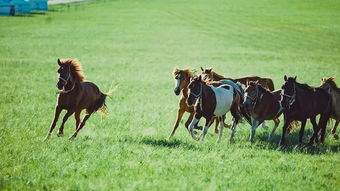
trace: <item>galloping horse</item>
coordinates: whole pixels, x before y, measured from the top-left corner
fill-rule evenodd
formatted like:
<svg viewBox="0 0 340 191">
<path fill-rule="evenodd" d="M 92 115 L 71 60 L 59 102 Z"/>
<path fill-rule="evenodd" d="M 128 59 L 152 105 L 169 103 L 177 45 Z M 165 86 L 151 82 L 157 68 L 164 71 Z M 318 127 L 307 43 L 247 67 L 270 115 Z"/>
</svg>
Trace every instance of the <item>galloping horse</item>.
<svg viewBox="0 0 340 191">
<path fill-rule="evenodd" d="M 330 116 L 331 104 L 331 98 L 329 93 L 325 90 L 321 88 L 313 88 L 305 84 L 301 84 L 296 82 L 296 78 L 289 77 L 288 79 L 286 75 L 284 77 L 285 82 L 282 87 L 281 94 L 281 104 L 284 109 L 284 122 L 282 134 L 280 142 L 282 146 L 285 142 L 285 136 L 286 130 L 288 126 L 293 120 L 298 120 L 302 122 L 301 127 L 299 135 L 299 141 L 301 144 L 303 136 L 306 120 L 309 118 L 313 126 L 314 133 L 310 139 L 310 144 L 320 141 L 318 139 L 318 133 L 321 128 L 321 135 L 320 140 L 323 144 L 327 122 Z M 319 124 L 316 124 L 316 116 L 320 113 L 320 119 Z"/>
<path fill-rule="evenodd" d="M 281 95 L 280 97 L 281 90 L 271 91 L 273 92 L 267 90 L 260 85 L 257 80 L 256 82 L 251 81 L 250 83 L 249 81 L 245 90 L 244 100 L 243 104 L 244 106 L 250 114 L 252 123 L 251 126 L 251 132 L 250 141 L 254 143 L 254 138 L 256 129 L 260 124 L 266 120 L 274 120 L 275 125 L 268 139 L 270 141 L 276 129 L 280 122 L 278 117 L 283 113 L 283 108 L 280 103 Z"/>
<path fill-rule="evenodd" d="M 190 115 L 185 124 L 185 126 L 188 130 L 188 127 L 193 117 L 194 113 L 194 107 L 191 107 L 186 104 L 186 100 L 188 96 L 188 89 L 187 87 L 189 83 L 191 78 L 194 76 L 191 70 L 187 69 L 179 69 L 175 68 L 173 72 L 173 75 L 176 82 L 176 85 L 174 89 L 174 94 L 179 95 L 182 91 L 182 95 L 179 102 L 179 107 L 177 115 L 177 118 L 172 131 L 169 137 L 170 138 L 174 135 L 176 130 L 178 127 L 184 113 L 186 112 L 190 113 Z"/>
<path fill-rule="evenodd" d="M 65 59 L 61 60 L 59 58 L 57 62 L 60 68 L 57 71 L 58 77 L 57 88 L 60 90 L 56 105 L 55 110 L 54 118 L 49 131 L 45 139 L 46 140 L 50 137 L 52 132 L 55 127 L 60 114 L 64 108 L 67 112 L 63 118 L 63 120 L 57 134 L 58 136 L 62 136 L 63 134 L 64 125 L 67 120 L 73 113 L 76 121 L 76 128 L 74 133 L 70 138 L 75 138 L 78 132 L 82 129 L 86 122 L 92 114 L 98 110 L 102 111 L 103 113 L 107 113 L 105 102 L 105 100 L 108 94 L 102 93 L 97 86 L 93 83 L 88 81 L 84 81 L 85 77 L 82 71 L 80 63 L 78 61 L 71 59 Z M 83 109 L 86 109 L 86 113 L 81 122 L 80 120 L 80 114 Z"/>
<path fill-rule="evenodd" d="M 193 131 L 194 125 L 197 124 L 202 116 L 206 119 L 206 122 L 203 131 L 201 135 L 201 141 L 203 141 L 210 125 L 212 124 L 212 117 L 218 117 L 220 121 L 219 126 L 219 135 L 218 142 L 220 141 L 222 136 L 224 127 L 223 122 L 224 122 L 225 114 L 230 111 L 234 118 L 234 122 L 232 127 L 231 140 L 233 139 L 234 134 L 236 126 L 240 119 L 241 119 L 239 107 L 240 99 L 240 95 L 235 91 L 233 87 L 228 85 L 224 85 L 217 87 L 211 86 L 202 81 L 201 76 L 193 78 L 188 86 L 189 92 L 189 96 L 187 99 L 187 104 L 192 107 L 196 102 L 195 108 L 195 115 L 192 121 L 189 126 L 189 131 L 193 139 L 197 140 L 197 138 Z M 198 100 L 196 103 L 197 98 Z"/>
<path fill-rule="evenodd" d="M 333 77 L 329 77 L 331 78 L 322 78 L 321 81 L 321 85 L 320 87 L 328 90 L 329 91 L 330 91 L 332 99 L 332 109 L 331 117 L 336 120 L 336 122 L 331 132 L 332 132 L 333 137 L 336 139 L 338 139 L 338 135 L 336 133 L 337 126 L 339 125 L 340 119 L 340 88 L 338 88 Z"/>
</svg>

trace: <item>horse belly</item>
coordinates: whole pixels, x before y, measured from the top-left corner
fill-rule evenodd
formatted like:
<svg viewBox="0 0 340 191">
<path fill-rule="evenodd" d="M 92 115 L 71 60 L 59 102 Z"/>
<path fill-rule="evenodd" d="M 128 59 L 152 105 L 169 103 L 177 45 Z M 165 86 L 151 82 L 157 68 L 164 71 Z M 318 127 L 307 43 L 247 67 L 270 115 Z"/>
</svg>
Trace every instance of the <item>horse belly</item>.
<svg viewBox="0 0 340 191">
<path fill-rule="evenodd" d="M 227 90 L 222 88 L 218 88 L 215 90 L 214 91 L 216 99 L 216 104 L 214 112 L 215 117 L 216 116 L 222 116 L 226 114 L 230 109 L 232 104 L 233 99 L 233 95 L 232 90 Z"/>
</svg>

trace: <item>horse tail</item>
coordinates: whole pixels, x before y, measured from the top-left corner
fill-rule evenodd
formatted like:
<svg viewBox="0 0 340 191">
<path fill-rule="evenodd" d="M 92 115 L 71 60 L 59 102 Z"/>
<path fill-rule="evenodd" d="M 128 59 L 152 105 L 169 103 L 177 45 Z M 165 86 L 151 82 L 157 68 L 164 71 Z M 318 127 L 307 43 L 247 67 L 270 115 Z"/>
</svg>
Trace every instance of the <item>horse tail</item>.
<svg viewBox="0 0 340 191">
<path fill-rule="evenodd" d="M 288 128 L 287 128 L 289 133 L 293 133 L 294 132 L 298 129 L 299 125 L 298 121 L 295 120 L 293 121 L 289 124 Z"/>
<path fill-rule="evenodd" d="M 92 108 L 93 108 L 93 111 L 98 111 L 102 113 L 103 114 L 107 115 L 109 113 L 107 107 L 106 103 L 105 100 L 106 102 L 106 97 L 110 96 L 115 90 L 116 89 L 112 89 L 110 90 L 106 93 L 101 93 L 103 92 L 99 91 L 99 97 L 95 102 Z"/>
</svg>

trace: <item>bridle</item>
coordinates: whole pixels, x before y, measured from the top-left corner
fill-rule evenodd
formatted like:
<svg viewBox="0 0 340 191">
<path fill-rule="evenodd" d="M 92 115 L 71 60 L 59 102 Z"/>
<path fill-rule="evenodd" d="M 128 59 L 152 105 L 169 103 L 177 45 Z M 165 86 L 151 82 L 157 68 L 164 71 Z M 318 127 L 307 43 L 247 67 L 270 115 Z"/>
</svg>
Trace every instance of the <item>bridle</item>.
<svg viewBox="0 0 340 191">
<path fill-rule="evenodd" d="M 200 84 L 200 90 L 198 94 L 193 93 L 190 89 L 190 95 L 194 96 L 196 100 L 197 98 L 200 102 L 200 109 L 203 110 L 202 103 L 202 98 L 201 100 L 202 95 L 202 91 L 203 85 L 201 81 Z"/>
<path fill-rule="evenodd" d="M 69 80 L 71 77 L 71 70 L 69 65 L 69 71 L 67 77 L 67 79 L 62 78 L 59 74 L 59 76 L 58 79 L 64 81 L 65 83 L 62 90 L 61 90 L 57 93 L 68 93 L 72 91 L 75 87 L 75 81 L 73 84 L 71 89 L 67 90 L 65 90 L 66 85 L 67 85 Z"/>
<path fill-rule="evenodd" d="M 293 83 L 293 93 L 294 94 L 290 95 L 283 93 L 283 95 L 281 90 L 281 96 L 289 98 L 288 99 L 288 109 L 291 107 L 296 100 L 296 90 L 295 83 Z"/>
</svg>

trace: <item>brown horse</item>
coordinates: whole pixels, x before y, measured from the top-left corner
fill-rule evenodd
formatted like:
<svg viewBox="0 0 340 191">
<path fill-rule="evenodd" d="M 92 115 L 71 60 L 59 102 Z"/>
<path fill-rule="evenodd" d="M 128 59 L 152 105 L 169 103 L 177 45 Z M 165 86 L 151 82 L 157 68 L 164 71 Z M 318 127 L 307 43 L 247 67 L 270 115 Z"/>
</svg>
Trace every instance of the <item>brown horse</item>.
<svg viewBox="0 0 340 191">
<path fill-rule="evenodd" d="M 336 122 L 332 130 L 332 134 L 335 139 L 338 139 L 338 135 L 336 133 L 337 126 L 339 125 L 340 119 L 340 88 L 338 88 L 333 77 L 329 77 L 331 78 L 322 78 L 321 81 L 321 85 L 320 87 L 324 88 L 330 91 L 331 95 L 332 103 L 332 109 L 331 118 L 335 119 L 336 121 Z"/>
<path fill-rule="evenodd" d="M 244 85 L 245 86 L 247 86 L 247 81 L 258 81 L 259 84 L 264 88 L 269 90 L 270 91 L 274 91 L 274 84 L 271 78 L 264 78 L 256 76 L 246 76 L 238 78 L 228 78 L 221 75 L 213 71 L 212 72 L 212 68 L 207 68 L 205 69 L 201 67 L 202 74 L 203 80 L 208 81 L 212 81 L 229 80 L 235 82 L 235 83 L 238 82 Z"/>
<path fill-rule="evenodd" d="M 88 81 L 84 81 L 85 77 L 82 71 L 80 63 L 78 61 L 71 59 L 65 59 L 61 60 L 59 58 L 57 62 L 60 68 L 57 71 L 58 77 L 57 88 L 60 90 L 56 105 L 55 110 L 54 118 L 49 131 L 45 139 L 46 140 L 49 138 L 52 132 L 55 127 L 61 111 L 65 109 L 67 112 L 63 118 L 63 120 L 57 134 L 59 136 L 63 136 L 63 131 L 64 125 L 67 120 L 73 113 L 76 121 L 76 128 L 74 133 L 70 138 L 75 138 L 78 132 L 82 129 L 86 122 L 92 114 L 98 110 L 102 111 L 103 113 L 107 113 L 105 102 L 107 94 L 102 93 L 97 86 L 93 83 Z M 86 113 L 81 122 L 80 118 L 80 114 L 83 109 L 86 109 Z"/>
<path fill-rule="evenodd" d="M 176 83 L 176 85 L 174 89 L 174 94 L 179 95 L 182 91 L 181 99 L 180 97 L 179 104 L 179 108 L 177 114 L 177 118 L 172 131 L 169 137 L 170 138 L 174 135 L 185 112 L 187 112 L 190 114 L 185 124 L 185 126 L 188 130 L 188 127 L 193 118 L 194 112 L 194 107 L 192 106 L 188 106 L 186 102 L 186 100 L 188 97 L 188 86 L 190 82 L 190 79 L 194 77 L 194 76 L 193 72 L 189 69 L 181 69 L 175 68 L 173 71 L 173 77 Z M 218 119 L 216 119 L 216 124 L 215 131 L 217 131 Z M 196 129 L 200 129 L 196 123 L 195 127 Z"/>
<path fill-rule="evenodd" d="M 276 129 L 280 122 L 278 117 L 283 113 L 283 108 L 280 103 L 281 97 L 281 90 L 277 90 L 271 92 L 263 88 L 257 81 L 252 83 L 252 81 L 248 83 L 246 89 L 245 88 L 244 102 L 243 104 L 246 108 L 250 115 L 252 120 L 250 141 L 254 143 L 254 138 L 256 129 L 260 124 L 266 120 L 274 120 L 275 125 L 268 139 L 270 141 Z"/>
</svg>

